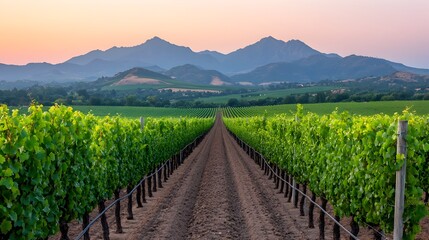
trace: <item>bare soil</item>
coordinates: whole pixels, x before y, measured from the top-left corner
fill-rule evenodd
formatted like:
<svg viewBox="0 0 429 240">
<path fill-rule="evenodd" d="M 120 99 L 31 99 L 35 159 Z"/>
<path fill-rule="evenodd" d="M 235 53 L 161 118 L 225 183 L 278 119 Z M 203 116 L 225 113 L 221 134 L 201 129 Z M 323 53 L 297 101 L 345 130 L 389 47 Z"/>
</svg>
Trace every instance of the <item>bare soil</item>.
<svg viewBox="0 0 429 240">
<path fill-rule="evenodd" d="M 129 74 L 119 81 L 111 85 L 114 86 L 128 85 L 141 84 L 148 84 L 155 85 L 164 84 L 168 84 L 167 82 L 155 79 L 149 78 L 141 78 L 137 76 L 130 74 Z"/>
<path fill-rule="evenodd" d="M 230 83 L 222 81 L 219 77 L 213 76 L 212 78 L 212 82 L 211 80 L 210 85 L 218 86 L 229 85 L 233 85 Z"/>
<path fill-rule="evenodd" d="M 113 208 L 107 212 L 111 239 L 319 239 L 318 223 L 319 211 L 316 207 L 314 213 L 314 219 L 315 229 L 308 228 L 308 202 L 306 202 L 305 216 L 300 216 L 299 209 L 294 207 L 275 186 L 272 180 L 269 180 L 257 164 L 244 152 L 227 131 L 219 117 L 214 126 L 201 143 L 175 172 L 151 198 L 147 197 L 147 201 L 142 208 L 136 208 L 134 195 L 134 220 L 126 220 L 126 201 L 121 202 L 122 212 L 122 224 L 124 233 L 115 233 L 116 228 Z M 90 233 L 91 239 L 102 239 L 101 223 L 97 222 L 91 229 Z M 81 230 L 80 223 L 74 222 L 70 224 L 70 237 L 75 237 Z M 332 239 L 333 222 L 326 217 L 326 239 Z M 359 235 L 360 239 L 373 239 L 372 231 L 362 227 Z M 349 229 L 350 219 L 342 219 L 341 222 Z M 341 230 L 341 239 L 350 239 L 345 232 Z M 91 218 L 95 217 L 98 211 L 93 211 Z M 332 213 L 332 207 L 328 205 L 328 211 Z M 50 239 L 60 239 L 58 235 Z"/>
<path fill-rule="evenodd" d="M 171 90 L 173 92 L 206 92 L 215 93 L 219 93 L 222 91 L 218 90 L 202 89 L 197 89 L 181 88 L 163 88 L 158 90 Z"/>
</svg>

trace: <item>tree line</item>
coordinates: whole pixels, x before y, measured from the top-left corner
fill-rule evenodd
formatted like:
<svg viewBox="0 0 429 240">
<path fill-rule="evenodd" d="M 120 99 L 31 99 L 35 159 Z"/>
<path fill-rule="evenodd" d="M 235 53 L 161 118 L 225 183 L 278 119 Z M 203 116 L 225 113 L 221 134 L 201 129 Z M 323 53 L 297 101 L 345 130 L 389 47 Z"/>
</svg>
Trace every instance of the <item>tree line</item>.
<svg viewBox="0 0 429 240">
<path fill-rule="evenodd" d="M 171 90 L 161 91 L 157 89 L 139 89 L 132 91 L 119 91 L 115 90 L 99 91 L 95 91 L 70 87 L 35 86 L 25 89 L 0 90 L 0 104 L 5 104 L 9 106 L 29 106 L 33 101 L 47 106 L 56 104 L 73 105 L 116 106 L 144 106 L 163 107 L 208 108 L 229 106 L 234 107 L 259 106 L 270 105 L 305 103 L 346 102 L 392 101 L 393 100 L 429 100 L 429 91 L 425 90 L 418 90 L 409 88 L 397 89 L 388 89 L 376 88 L 372 90 L 354 87 L 350 88 L 346 87 L 328 91 L 324 91 L 313 93 L 293 94 L 275 98 L 271 97 L 259 99 L 247 99 L 255 89 L 240 89 L 226 90 L 220 94 L 201 92 L 172 92 Z M 238 93 L 242 94 L 240 99 L 235 98 L 231 98 L 224 104 L 205 102 L 196 99 L 209 96 L 220 95 L 237 94 Z M 279 88 L 286 87 L 279 84 Z"/>
</svg>

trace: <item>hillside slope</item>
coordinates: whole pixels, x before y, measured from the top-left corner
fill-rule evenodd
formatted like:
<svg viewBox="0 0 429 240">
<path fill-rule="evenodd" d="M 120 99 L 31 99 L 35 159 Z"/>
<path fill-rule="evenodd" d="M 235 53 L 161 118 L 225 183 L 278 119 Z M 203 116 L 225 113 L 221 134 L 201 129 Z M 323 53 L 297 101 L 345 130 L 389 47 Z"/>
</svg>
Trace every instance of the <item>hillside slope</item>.
<svg viewBox="0 0 429 240">
<path fill-rule="evenodd" d="M 164 74 L 168 75 L 175 79 L 186 82 L 198 84 L 202 84 L 218 86 L 227 85 L 232 85 L 230 78 L 223 74 L 215 70 L 205 70 L 189 64 L 185 64 L 187 65 L 178 66 L 171 69 Z"/>
</svg>

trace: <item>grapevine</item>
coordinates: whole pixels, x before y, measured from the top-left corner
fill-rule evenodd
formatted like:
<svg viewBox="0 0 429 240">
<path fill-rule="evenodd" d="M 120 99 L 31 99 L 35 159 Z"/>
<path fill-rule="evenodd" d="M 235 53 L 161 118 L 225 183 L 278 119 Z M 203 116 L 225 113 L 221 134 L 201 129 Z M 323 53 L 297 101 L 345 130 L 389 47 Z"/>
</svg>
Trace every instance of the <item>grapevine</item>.
<svg viewBox="0 0 429 240">
<path fill-rule="evenodd" d="M 118 116 L 101 118 L 75 111 L 70 107 L 54 106 L 43 112 L 42 106 L 30 106 L 28 115 L 19 114 L 18 110 L 11 111 L 3 105 L 0 110 L 0 239 L 34 239 L 45 238 L 56 233 L 65 224 L 74 219 L 80 219 L 89 212 L 100 202 L 112 197 L 114 191 L 136 183 L 161 163 L 179 151 L 196 137 L 207 131 L 214 122 L 213 118 L 164 118 L 158 119 L 146 118 L 143 128 L 138 120 L 126 119 Z"/>
<path fill-rule="evenodd" d="M 393 227 L 395 184 L 395 173 L 403 165 L 404 156 L 396 156 L 397 124 L 398 120 L 408 120 L 410 128 L 407 137 L 407 163 L 404 222 L 406 237 L 411 238 L 419 231 L 419 221 L 428 213 L 421 199 L 422 193 L 428 190 L 427 159 L 429 155 L 429 136 L 427 116 L 417 116 L 406 111 L 392 116 L 384 115 L 362 116 L 352 115 L 346 112 L 341 113 L 335 112 L 321 116 L 311 113 L 305 113 L 299 104 L 297 111 L 292 115 L 283 114 L 272 117 L 224 118 L 224 122 L 231 131 L 289 174 L 299 183 L 307 185 L 315 194 L 326 199 L 333 205 L 335 213 L 338 217 L 352 216 L 359 223 L 370 223 L 378 226 L 386 232 L 391 232 Z"/>
</svg>

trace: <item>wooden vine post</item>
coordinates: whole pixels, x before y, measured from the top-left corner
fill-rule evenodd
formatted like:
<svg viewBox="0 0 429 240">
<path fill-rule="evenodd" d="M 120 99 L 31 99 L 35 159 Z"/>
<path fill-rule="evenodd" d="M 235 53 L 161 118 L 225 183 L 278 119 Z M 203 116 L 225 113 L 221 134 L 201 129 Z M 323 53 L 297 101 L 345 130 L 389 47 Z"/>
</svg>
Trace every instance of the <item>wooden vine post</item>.
<svg viewBox="0 0 429 240">
<path fill-rule="evenodd" d="M 394 233 L 393 240 L 401 240 L 403 237 L 403 223 L 404 201 L 405 190 L 406 170 L 406 153 L 407 155 L 406 146 L 406 140 L 405 140 L 407 133 L 408 121 L 399 121 L 398 125 L 397 150 L 397 155 L 403 155 L 404 162 L 400 170 L 399 169 L 396 173 L 395 200 L 394 221 Z"/>
<path fill-rule="evenodd" d="M 141 130 L 143 131 L 145 123 L 144 122 L 144 117 L 140 117 Z"/>
</svg>

